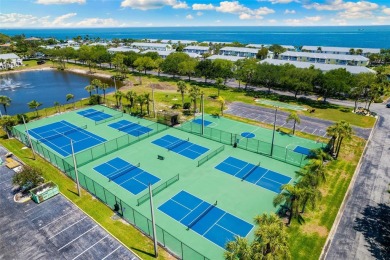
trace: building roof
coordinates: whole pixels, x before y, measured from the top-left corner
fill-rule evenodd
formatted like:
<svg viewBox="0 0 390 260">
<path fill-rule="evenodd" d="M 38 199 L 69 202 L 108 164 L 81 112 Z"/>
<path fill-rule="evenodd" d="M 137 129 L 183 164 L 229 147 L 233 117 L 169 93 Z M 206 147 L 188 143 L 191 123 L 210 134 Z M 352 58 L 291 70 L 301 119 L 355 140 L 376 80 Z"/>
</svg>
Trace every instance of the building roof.
<svg viewBox="0 0 390 260">
<path fill-rule="evenodd" d="M 298 68 L 309 68 L 314 65 L 314 68 L 319 69 L 324 72 L 325 72 L 336 69 L 343 68 L 347 70 L 349 72 L 353 74 L 365 73 L 369 72 L 371 73 L 375 73 L 375 71 L 366 67 L 362 66 L 356 66 L 340 65 L 332 64 L 314 63 L 308 62 L 294 61 L 290 61 L 275 59 L 266 59 L 259 62 L 262 63 L 266 63 L 276 65 L 280 65 L 289 64 L 293 65 Z"/>
<path fill-rule="evenodd" d="M 20 59 L 20 57 L 13 53 L 8 53 L 6 54 L 0 54 L 0 59 L 5 59 L 3 60 L 10 59 Z"/>
<path fill-rule="evenodd" d="M 246 47 L 250 48 L 249 47 L 261 49 L 263 47 L 268 48 L 272 45 L 266 44 L 250 44 L 246 45 Z"/>
<path fill-rule="evenodd" d="M 128 52 L 132 51 L 138 53 L 139 51 L 140 50 L 128 47 L 117 47 L 115 48 L 109 48 L 108 51 L 111 52 Z"/>
<path fill-rule="evenodd" d="M 39 41 L 40 39 L 41 38 L 33 37 L 31 37 L 29 38 L 24 39 L 27 41 Z"/>
<path fill-rule="evenodd" d="M 224 47 L 219 50 L 223 51 L 221 50 L 226 51 L 230 51 L 241 52 L 252 53 L 256 54 L 258 53 L 258 49 L 251 48 L 239 47 Z"/>
<path fill-rule="evenodd" d="M 241 59 L 245 59 L 246 57 L 233 56 L 223 55 L 213 55 L 207 58 L 207 59 L 211 60 L 220 59 L 228 60 L 234 62 Z"/>
<path fill-rule="evenodd" d="M 232 42 L 224 42 L 210 41 L 205 41 L 201 43 L 204 43 L 211 44 L 209 43 L 214 44 L 221 44 L 223 45 L 226 44 L 224 45 L 228 44 L 232 44 Z"/>
<path fill-rule="evenodd" d="M 317 51 L 319 47 L 321 47 L 321 50 L 324 52 L 340 52 L 349 53 L 350 49 L 354 49 L 355 51 L 359 49 L 360 49 L 364 52 L 362 53 L 380 53 L 380 49 L 376 48 L 361 48 L 343 47 L 335 47 L 319 46 L 302 46 L 302 50 L 315 51 Z"/>
<path fill-rule="evenodd" d="M 95 42 L 88 45 L 93 46 L 106 46 L 109 44 L 105 42 Z"/>
<path fill-rule="evenodd" d="M 192 58 L 201 58 L 202 56 L 202 55 L 195 53 L 190 53 L 184 52 Z"/>
<path fill-rule="evenodd" d="M 369 61 L 369 59 L 363 56 L 359 55 L 336 54 L 318 53 L 299 52 L 287 51 L 285 52 L 280 54 L 280 56 L 284 56 L 301 57 L 313 58 L 326 59 L 331 59 L 346 60 L 365 61 Z"/>
<path fill-rule="evenodd" d="M 209 47 L 207 46 L 188 46 L 183 49 L 185 50 L 202 50 L 209 51 Z"/>
<path fill-rule="evenodd" d="M 172 47 L 168 44 L 154 43 L 135 42 L 131 44 L 131 46 L 140 47 L 145 47 L 162 48 L 167 48 L 168 46 L 168 48 Z"/>
</svg>

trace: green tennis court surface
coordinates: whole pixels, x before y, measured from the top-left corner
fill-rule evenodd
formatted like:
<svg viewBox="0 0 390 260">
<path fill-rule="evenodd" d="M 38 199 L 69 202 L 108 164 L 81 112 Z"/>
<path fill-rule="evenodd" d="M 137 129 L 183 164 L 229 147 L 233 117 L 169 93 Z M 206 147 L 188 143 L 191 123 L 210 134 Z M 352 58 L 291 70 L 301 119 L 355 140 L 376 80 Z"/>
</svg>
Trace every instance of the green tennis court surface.
<svg viewBox="0 0 390 260">
<path fill-rule="evenodd" d="M 293 182 L 296 178 L 295 173 L 300 167 L 257 153 L 257 148 L 269 152 L 270 147 L 266 145 L 272 135 L 272 131 L 224 118 L 214 118 L 206 114 L 205 134 L 207 138 L 200 136 L 199 132 L 202 122 L 188 122 L 177 128 L 169 128 L 163 125 L 135 117 L 101 106 L 89 108 L 111 116 L 100 121 L 90 120 L 77 113 L 83 111 L 95 112 L 90 110 L 73 111 L 27 123 L 29 129 L 45 127 L 64 121 L 75 126 L 86 125 L 86 129 L 80 128 L 106 140 L 101 143 L 76 152 L 75 157 L 77 161 L 80 185 L 117 212 L 127 221 L 149 236 L 152 236 L 147 186 L 151 184 L 153 189 L 158 242 L 183 259 L 223 259 L 224 245 L 236 235 L 244 236 L 251 241 L 254 237 L 253 218 L 259 214 L 277 211 L 272 202 L 282 184 Z M 292 160 L 297 156 L 304 157 L 308 150 L 323 145 L 305 139 L 277 134 L 274 140 L 285 150 L 276 152 Z M 75 181 L 75 175 L 72 156 L 65 157 L 44 141 L 38 142 L 33 138 L 33 148 Z M 14 134 L 21 141 L 28 143 L 23 124 L 15 127 Z M 183 127 L 194 128 L 194 133 L 183 131 Z M 256 148 L 246 149 L 252 145 L 251 140 L 256 141 Z M 220 131 L 220 129 L 231 131 L 235 134 Z M 237 142 L 237 149 L 232 145 Z M 183 201 L 182 197 L 191 198 Z M 189 213 L 186 218 L 183 213 Z M 285 153 L 288 146 L 289 152 Z"/>
</svg>

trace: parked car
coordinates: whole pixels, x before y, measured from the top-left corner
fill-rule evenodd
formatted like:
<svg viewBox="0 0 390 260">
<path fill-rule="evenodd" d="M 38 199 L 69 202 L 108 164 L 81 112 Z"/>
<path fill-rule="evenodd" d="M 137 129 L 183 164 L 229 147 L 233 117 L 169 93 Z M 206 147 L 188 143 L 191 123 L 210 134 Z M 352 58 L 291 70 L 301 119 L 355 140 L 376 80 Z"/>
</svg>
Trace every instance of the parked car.
<svg viewBox="0 0 390 260">
<path fill-rule="evenodd" d="M 44 60 L 38 60 L 37 63 L 37 65 L 40 65 L 45 64 L 46 61 Z"/>
<path fill-rule="evenodd" d="M 388 108 L 390 108 L 390 103 L 387 103 L 386 106 Z"/>
</svg>

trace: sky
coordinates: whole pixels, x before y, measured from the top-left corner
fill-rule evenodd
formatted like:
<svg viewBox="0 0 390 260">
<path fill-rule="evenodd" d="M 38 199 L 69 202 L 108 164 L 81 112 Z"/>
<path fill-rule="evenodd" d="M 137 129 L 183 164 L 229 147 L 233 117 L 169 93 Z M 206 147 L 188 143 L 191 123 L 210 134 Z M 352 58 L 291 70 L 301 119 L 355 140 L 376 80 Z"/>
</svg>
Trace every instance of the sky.
<svg viewBox="0 0 390 260">
<path fill-rule="evenodd" d="M 390 25 L 390 0 L 353 1 L 335 0 L 246 0 L 226 1 L 204 0 L 0 0 L 0 28 L 45 28 L 128 27 L 199 26 L 327 26 L 370 25 Z"/>
</svg>

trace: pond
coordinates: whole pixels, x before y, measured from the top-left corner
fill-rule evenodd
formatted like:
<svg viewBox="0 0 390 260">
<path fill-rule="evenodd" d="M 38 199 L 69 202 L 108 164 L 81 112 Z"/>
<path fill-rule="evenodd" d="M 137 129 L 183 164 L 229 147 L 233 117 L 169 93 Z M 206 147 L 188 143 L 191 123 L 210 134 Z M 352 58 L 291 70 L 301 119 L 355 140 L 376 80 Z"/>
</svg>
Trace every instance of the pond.
<svg viewBox="0 0 390 260">
<path fill-rule="evenodd" d="M 84 89 L 92 80 L 98 77 L 77 74 L 72 72 L 52 70 L 41 70 L 39 71 L 30 71 L 6 74 L 0 75 L 0 96 L 8 96 L 11 100 L 11 104 L 7 108 L 7 113 L 10 115 L 25 113 L 31 111 L 28 106 L 29 101 L 35 100 L 43 104 L 38 108 L 40 109 L 54 106 L 54 102 L 58 102 L 61 104 L 66 104 L 66 94 L 73 94 L 76 100 L 89 97 L 89 93 Z M 114 82 L 109 79 L 98 78 L 103 82 L 109 84 L 110 88 L 106 90 L 106 94 L 114 91 Z M 2 105 L 0 105 L 1 112 L 4 114 L 4 109 Z M 98 93 L 102 94 L 101 89 Z M 92 94 L 96 93 L 94 90 Z"/>
</svg>

